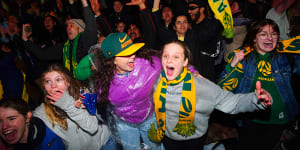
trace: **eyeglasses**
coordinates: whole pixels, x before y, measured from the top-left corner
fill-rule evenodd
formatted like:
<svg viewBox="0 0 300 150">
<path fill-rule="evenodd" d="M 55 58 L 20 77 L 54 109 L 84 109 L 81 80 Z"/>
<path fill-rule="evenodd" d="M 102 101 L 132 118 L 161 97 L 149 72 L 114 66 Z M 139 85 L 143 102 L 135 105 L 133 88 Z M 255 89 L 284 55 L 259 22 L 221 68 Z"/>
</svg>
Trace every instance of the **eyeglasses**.
<svg viewBox="0 0 300 150">
<path fill-rule="evenodd" d="M 200 7 L 198 6 L 192 6 L 188 7 L 189 10 L 193 10 Z"/>
<path fill-rule="evenodd" d="M 277 32 L 267 33 L 263 33 L 265 32 L 258 34 L 259 38 L 264 40 L 268 38 L 268 37 L 272 37 L 272 39 L 274 39 L 278 38 L 278 33 Z"/>
</svg>

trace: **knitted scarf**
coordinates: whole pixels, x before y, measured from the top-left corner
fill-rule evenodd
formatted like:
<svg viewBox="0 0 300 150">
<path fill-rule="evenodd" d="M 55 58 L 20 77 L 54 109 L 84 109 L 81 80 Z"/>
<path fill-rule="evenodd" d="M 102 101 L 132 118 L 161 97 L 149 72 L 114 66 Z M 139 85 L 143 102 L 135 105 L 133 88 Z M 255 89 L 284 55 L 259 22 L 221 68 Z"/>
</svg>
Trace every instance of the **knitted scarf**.
<svg viewBox="0 0 300 150">
<path fill-rule="evenodd" d="M 64 44 L 63 53 L 63 65 L 70 71 L 71 68 L 70 63 L 70 40 L 69 40 Z M 76 52 L 78 44 L 78 41 L 80 36 L 82 32 L 78 34 L 73 41 L 72 54 L 72 65 L 73 75 L 75 75 L 74 71 L 76 68 L 78 64 L 77 61 L 76 56 Z"/>
<path fill-rule="evenodd" d="M 151 128 L 148 131 L 148 135 L 150 140 L 154 142 L 159 142 L 163 139 L 165 132 L 166 124 L 165 126 L 166 116 L 166 93 L 168 85 L 175 85 L 183 81 L 183 86 L 181 98 L 181 102 L 180 106 L 178 122 L 173 131 L 185 137 L 192 135 L 195 133 L 196 126 L 193 124 L 195 112 L 196 103 L 196 99 L 195 86 L 193 78 L 191 72 L 185 67 L 182 72 L 175 80 L 169 81 L 166 78 L 165 72 L 163 70 L 161 74 L 161 79 L 153 96 L 155 107 L 156 118 L 158 126 L 155 130 L 155 123 L 151 124 Z"/>
</svg>

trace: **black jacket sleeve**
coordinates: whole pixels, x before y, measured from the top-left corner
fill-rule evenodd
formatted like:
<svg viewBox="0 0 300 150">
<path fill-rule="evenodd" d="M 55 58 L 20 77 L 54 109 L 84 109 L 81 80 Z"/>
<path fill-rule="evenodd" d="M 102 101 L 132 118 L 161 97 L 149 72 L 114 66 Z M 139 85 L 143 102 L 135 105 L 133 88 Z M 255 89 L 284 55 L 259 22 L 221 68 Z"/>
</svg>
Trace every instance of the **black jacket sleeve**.
<svg viewBox="0 0 300 150">
<path fill-rule="evenodd" d="M 76 52 L 77 62 L 80 62 L 81 59 L 88 54 L 88 51 L 91 46 L 96 44 L 97 42 L 97 29 L 96 20 L 93 15 L 93 13 L 90 7 L 89 6 L 87 7 L 83 7 L 83 11 L 85 24 L 85 30 L 84 30 L 79 38 L 77 50 Z"/>
<path fill-rule="evenodd" d="M 101 15 L 96 17 L 97 27 L 99 31 L 100 31 L 102 35 L 106 36 L 111 33 L 114 32 L 114 26 L 107 18 L 107 17 L 102 14 Z"/>
<path fill-rule="evenodd" d="M 144 40 L 146 44 L 146 47 L 150 48 L 154 48 L 156 44 L 156 27 L 154 23 L 153 18 L 151 14 L 149 9 L 143 9 L 140 14 L 142 26 L 142 28 L 144 36 Z"/>
</svg>

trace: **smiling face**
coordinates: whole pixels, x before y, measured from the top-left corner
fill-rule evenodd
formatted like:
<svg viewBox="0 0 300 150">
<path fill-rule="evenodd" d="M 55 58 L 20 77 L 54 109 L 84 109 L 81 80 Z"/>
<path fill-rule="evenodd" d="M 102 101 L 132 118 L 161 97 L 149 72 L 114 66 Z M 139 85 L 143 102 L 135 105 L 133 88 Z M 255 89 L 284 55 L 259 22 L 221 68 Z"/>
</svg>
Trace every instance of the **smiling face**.
<svg viewBox="0 0 300 150">
<path fill-rule="evenodd" d="M 261 31 L 256 34 L 256 38 L 254 40 L 255 45 L 256 43 L 256 48 L 257 52 L 263 55 L 268 52 L 270 52 L 274 50 L 277 44 L 278 38 L 278 32 L 274 31 L 274 30 L 271 25 L 266 25 L 262 27 Z"/>
<path fill-rule="evenodd" d="M 174 27 L 174 31 L 175 30 L 177 35 L 180 37 L 184 37 L 184 36 L 188 29 L 188 20 L 186 16 L 178 16 L 176 19 Z"/>
<path fill-rule="evenodd" d="M 130 37 L 132 41 L 133 40 L 136 38 L 139 38 L 141 35 L 139 28 L 134 24 L 130 24 L 128 31 L 127 29 L 127 33 Z"/>
<path fill-rule="evenodd" d="M 114 12 L 119 13 L 123 10 L 123 4 L 119 1 L 115 1 L 113 4 L 113 6 Z"/>
<path fill-rule="evenodd" d="M 115 68 L 116 73 L 122 74 L 123 73 L 132 71 L 134 68 L 135 54 L 128 56 L 116 56 L 114 59 L 114 63 L 116 67 Z"/>
<path fill-rule="evenodd" d="M 124 32 L 125 28 L 125 26 L 126 26 L 124 22 L 118 22 L 116 26 L 116 31 L 120 32 Z"/>
<path fill-rule="evenodd" d="M 197 21 L 199 19 L 200 15 L 200 7 L 196 4 L 191 3 L 190 5 L 189 3 L 189 7 L 188 12 L 190 16 L 193 21 Z"/>
<path fill-rule="evenodd" d="M 31 116 L 31 112 L 28 112 L 26 118 L 25 117 L 25 116 L 21 114 L 17 111 L 15 109 L 9 108 L 0 107 L 0 134 L 1 138 L 9 144 L 15 144 L 20 142 L 21 143 L 26 143 L 27 141 L 28 132 L 28 128 L 27 124 L 29 123 Z"/>
<path fill-rule="evenodd" d="M 177 76 L 179 76 L 185 66 L 186 67 L 188 64 L 188 57 L 187 59 L 184 53 L 184 48 L 180 45 L 176 43 L 170 43 L 166 45 L 165 45 L 163 50 L 162 57 L 162 66 L 168 80 L 168 81 L 175 80 Z"/>
<path fill-rule="evenodd" d="M 44 74 L 43 83 L 44 88 L 47 93 L 49 93 L 53 94 L 55 92 L 60 90 L 67 91 L 69 86 L 69 82 L 68 84 L 66 80 L 59 72 L 55 71 L 50 71 L 52 72 L 48 72 Z"/>
</svg>

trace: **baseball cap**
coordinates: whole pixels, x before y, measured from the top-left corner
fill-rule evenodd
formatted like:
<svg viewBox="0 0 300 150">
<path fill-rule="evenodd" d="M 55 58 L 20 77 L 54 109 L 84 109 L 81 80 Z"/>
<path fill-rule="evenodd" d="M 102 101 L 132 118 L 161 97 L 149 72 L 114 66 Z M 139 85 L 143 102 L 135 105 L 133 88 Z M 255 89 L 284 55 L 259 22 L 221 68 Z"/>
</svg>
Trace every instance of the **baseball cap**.
<svg viewBox="0 0 300 150">
<path fill-rule="evenodd" d="M 133 43 L 128 34 L 119 32 L 117 33 L 112 33 L 107 36 L 103 41 L 101 46 L 103 55 L 107 58 L 110 58 L 116 56 L 128 56 L 133 54 L 146 44 L 144 43 Z"/>
</svg>

